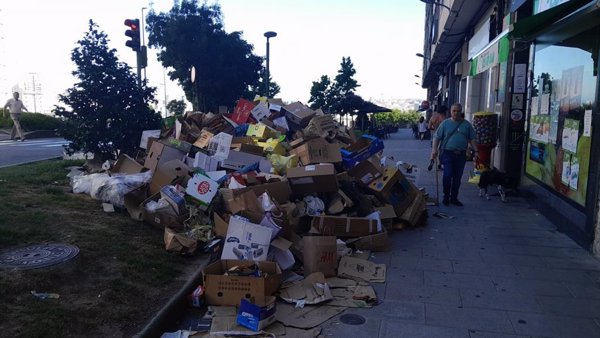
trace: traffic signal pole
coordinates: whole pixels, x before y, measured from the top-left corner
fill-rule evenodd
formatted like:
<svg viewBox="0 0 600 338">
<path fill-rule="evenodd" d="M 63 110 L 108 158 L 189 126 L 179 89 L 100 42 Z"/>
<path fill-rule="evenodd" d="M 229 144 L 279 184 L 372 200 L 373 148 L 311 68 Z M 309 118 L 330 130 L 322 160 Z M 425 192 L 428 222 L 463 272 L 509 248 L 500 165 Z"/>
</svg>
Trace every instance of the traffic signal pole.
<svg viewBox="0 0 600 338">
<path fill-rule="evenodd" d="M 125 45 L 131 49 L 136 52 L 137 70 L 138 84 L 141 88 L 142 82 L 142 68 L 146 68 L 147 64 L 147 51 L 146 46 L 141 45 L 140 36 L 140 30 L 139 19 L 126 19 L 124 24 L 130 28 L 124 32 L 126 36 L 130 37 L 130 40 L 126 41 Z"/>
</svg>

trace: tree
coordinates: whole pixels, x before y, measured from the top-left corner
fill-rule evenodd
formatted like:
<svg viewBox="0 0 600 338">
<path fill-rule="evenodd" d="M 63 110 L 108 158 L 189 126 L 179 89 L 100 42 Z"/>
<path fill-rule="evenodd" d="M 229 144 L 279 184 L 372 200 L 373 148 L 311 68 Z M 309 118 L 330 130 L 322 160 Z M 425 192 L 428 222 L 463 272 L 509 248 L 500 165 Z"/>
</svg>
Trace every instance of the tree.
<svg viewBox="0 0 600 338">
<path fill-rule="evenodd" d="M 352 96 L 356 88 L 360 86 L 353 77 L 356 73 L 350 57 L 343 57 L 342 61 L 340 65 L 340 69 L 333 82 L 330 79 L 327 75 L 322 75 L 319 81 L 313 81 L 312 87 L 310 92 L 311 96 L 309 100 L 313 109 L 321 107 L 326 112 L 330 113 L 335 112 L 345 113 L 350 111 L 353 106 L 359 104 L 359 100 Z"/>
<path fill-rule="evenodd" d="M 183 87 L 186 97 L 193 104 L 194 110 L 209 111 L 216 111 L 220 105 L 233 106 L 235 101 L 247 93 L 251 86 L 257 83 L 264 59 L 253 54 L 253 46 L 244 40 L 241 32 L 228 33 L 224 30 L 220 5 L 198 4 L 198 0 L 183 0 L 175 3 L 168 13 L 157 13 L 151 10 L 147 16 L 149 46 L 159 49 L 158 58 L 162 65 L 174 69 L 168 73 L 171 80 L 175 80 Z M 193 66 L 196 72 L 195 83 L 191 82 L 190 71 Z"/>
<path fill-rule="evenodd" d="M 260 72 L 259 77 L 255 83 L 251 85 L 248 92 L 243 96 L 249 100 L 253 100 L 256 95 L 263 96 L 265 95 L 265 85 L 264 80 L 267 68 L 263 67 Z M 269 75 L 269 92 L 267 96 L 271 98 L 275 96 L 280 93 L 280 87 L 277 83 L 273 81 L 271 75 Z"/>
<path fill-rule="evenodd" d="M 133 154 L 139 143 L 142 130 L 160 128 L 160 116 L 151 109 L 149 103 L 153 101 L 155 88 L 147 87 L 145 83 L 138 87 L 137 78 L 126 64 L 117 60 L 116 49 L 108 49 L 108 38 L 91 19 L 89 29 L 71 53 L 71 58 L 77 69 L 71 73 L 78 79 L 72 88 L 67 89 L 65 94 L 59 95 L 59 100 L 64 106 L 55 106 L 53 112 L 66 121 L 66 126 L 61 129 L 62 135 L 72 143 L 67 150 L 71 153 L 76 151 L 91 152 L 103 160 L 117 157 L 121 152 Z"/>
<path fill-rule="evenodd" d="M 169 101 L 166 107 L 169 112 L 174 115 L 183 115 L 183 112 L 184 114 L 186 108 L 186 104 L 184 100 L 172 100 L 170 101 Z"/>
<path fill-rule="evenodd" d="M 310 98 L 308 102 L 313 104 L 310 105 L 311 109 L 321 108 L 325 110 L 329 107 L 329 103 L 328 96 L 330 89 L 331 81 L 327 75 L 322 75 L 319 81 L 313 81 L 312 86 L 310 92 Z"/>
</svg>

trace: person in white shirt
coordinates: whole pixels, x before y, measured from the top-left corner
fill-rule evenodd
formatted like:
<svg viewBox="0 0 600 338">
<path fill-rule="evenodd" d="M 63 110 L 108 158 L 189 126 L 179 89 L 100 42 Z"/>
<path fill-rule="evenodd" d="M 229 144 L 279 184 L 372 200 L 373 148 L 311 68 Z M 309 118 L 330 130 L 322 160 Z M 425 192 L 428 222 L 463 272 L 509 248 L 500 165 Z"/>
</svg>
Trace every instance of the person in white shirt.
<svg viewBox="0 0 600 338">
<path fill-rule="evenodd" d="M 24 141 L 25 139 L 23 135 L 21 126 L 20 121 L 20 117 L 23 110 L 29 112 L 27 108 L 23 104 L 22 100 L 19 100 L 19 95 L 18 91 L 13 93 L 13 98 L 9 99 L 4 106 L 5 111 L 7 107 L 11 118 L 13 122 L 13 127 L 11 133 L 11 139 L 14 140 L 17 134 L 21 141 Z"/>
<path fill-rule="evenodd" d="M 418 131 L 419 139 L 422 141 L 424 139 L 425 135 L 428 130 L 428 125 L 423 116 L 421 116 L 418 123 Z"/>
</svg>

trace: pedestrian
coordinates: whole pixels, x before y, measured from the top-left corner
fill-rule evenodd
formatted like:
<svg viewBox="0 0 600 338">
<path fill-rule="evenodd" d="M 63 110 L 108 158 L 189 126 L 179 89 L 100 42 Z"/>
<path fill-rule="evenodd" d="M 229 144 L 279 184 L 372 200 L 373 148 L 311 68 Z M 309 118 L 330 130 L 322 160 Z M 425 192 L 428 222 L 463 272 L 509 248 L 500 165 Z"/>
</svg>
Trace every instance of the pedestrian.
<svg viewBox="0 0 600 338">
<path fill-rule="evenodd" d="M 421 116 L 418 123 L 418 130 L 419 138 L 421 141 L 423 140 L 428 129 L 428 125 L 423 116 Z"/>
<path fill-rule="evenodd" d="M 447 110 L 448 110 L 446 106 L 441 106 L 434 114 L 431 118 L 430 118 L 428 127 L 432 134 L 433 134 L 441 123 L 443 121 L 447 118 Z"/>
<path fill-rule="evenodd" d="M 443 121 L 438 127 L 434 135 L 431 157 L 432 161 L 437 158 L 440 151 L 440 159 L 443 166 L 443 204 L 446 205 L 452 204 L 458 206 L 464 205 L 458 199 L 458 193 L 466 162 L 466 156 L 469 144 L 476 153 L 476 146 L 475 139 L 476 135 L 471 123 L 465 120 L 462 111 L 462 105 L 457 103 L 451 106 L 451 118 Z"/>
<path fill-rule="evenodd" d="M 22 100 L 19 100 L 19 92 L 13 92 L 13 98 L 8 100 L 4 107 L 6 112 L 7 107 L 11 118 L 13 122 L 13 127 L 11 133 L 11 140 L 15 140 L 15 137 L 18 133 L 18 138 L 22 141 L 26 140 L 23 135 L 22 128 L 20 123 L 20 119 L 22 111 L 29 111 L 23 104 Z"/>
</svg>

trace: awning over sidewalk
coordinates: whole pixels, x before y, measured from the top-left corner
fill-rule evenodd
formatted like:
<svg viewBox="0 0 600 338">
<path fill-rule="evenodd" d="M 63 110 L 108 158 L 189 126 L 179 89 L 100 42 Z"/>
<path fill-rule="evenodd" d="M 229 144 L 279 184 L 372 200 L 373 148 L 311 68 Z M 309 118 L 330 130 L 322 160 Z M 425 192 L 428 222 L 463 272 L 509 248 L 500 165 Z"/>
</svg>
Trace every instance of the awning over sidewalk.
<svg viewBox="0 0 600 338">
<path fill-rule="evenodd" d="M 571 0 L 537 14 L 518 20 L 513 26 L 513 28 L 508 37 L 512 40 L 531 41 L 546 28 L 567 15 L 582 5 L 590 2 L 590 0 Z"/>
</svg>

